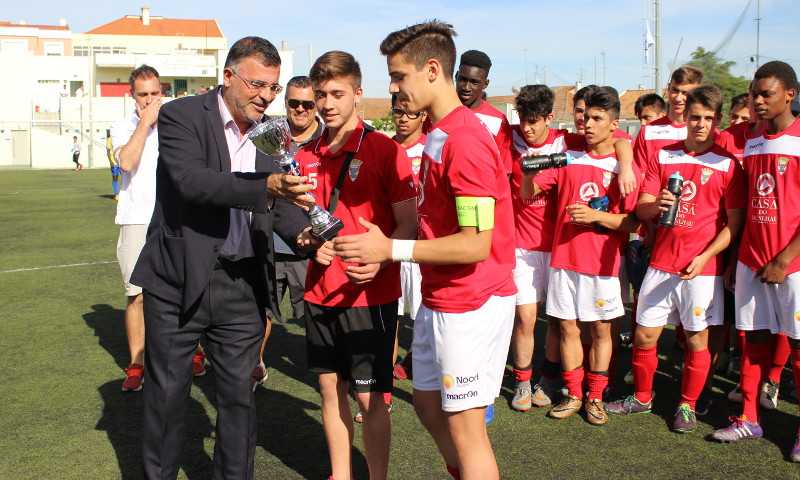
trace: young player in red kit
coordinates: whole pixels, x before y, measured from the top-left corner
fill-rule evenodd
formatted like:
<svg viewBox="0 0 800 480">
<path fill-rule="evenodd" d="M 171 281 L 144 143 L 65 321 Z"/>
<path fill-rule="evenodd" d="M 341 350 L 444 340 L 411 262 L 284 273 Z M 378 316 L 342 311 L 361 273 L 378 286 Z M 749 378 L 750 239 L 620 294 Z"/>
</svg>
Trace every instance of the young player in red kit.
<svg viewBox="0 0 800 480">
<path fill-rule="evenodd" d="M 730 116 L 731 126 L 719 134 L 716 139 L 717 143 L 730 152 L 741 162 L 748 137 L 761 132 L 766 127 L 766 122 L 757 118 L 748 94 L 739 94 L 731 100 Z M 772 360 L 768 375 L 762 386 L 759 401 L 761 407 L 768 409 L 773 409 L 777 408 L 781 374 L 790 355 L 790 348 L 787 335 L 779 333 L 773 333 L 770 339 L 770 347 L 772 354 Z M 740 358 L 746 341 L 745 332 L 737 329 L 736 336 L 736 352 Z M 741 387 L 738 385 L 727 394 L 728 400 L 738 403 L 742 402 Z M 734 308 L 733 292 L 726 291 L 726 305 L 730 304 L 731 312 Z M 736 262 L 734 261 L 728 265 L 732 270 L 731 276 L 735 272 Z M 726 314 L 726 323 L 734 323 L 733 315 L 728 319 Z"/>
<path fill-rule="evenodd" d="M 773 61 L 763 64 L 756 72 L 750 90 L 755 113 L 759 120 L 766 122 L 766 128 L 748 139 L 744 152 L 743 167 L 748 176 L 748 206 L 744 232 L 739 250 L 735 277 L 736 327 L 747 332 L 741 367 L 742 414 L 728 427 L 716 431 L 712 437 L 723 442 L 734 442 L 744 439 L 761 437 L 763 433 L 759 420 L 759 386 L 766 376 L 771 362 L 769 333 L 784 333 L 789 337 L 792 359 L 792 369 L 796 384 L 800 384 L 800 291 L 800 201 L 797 194 L 800 184 L 800 121 L 792 116 L 790 106 L 798 91 L 797 75 L 786 62 Z M 800 433 L 789 457 L 794 461 L 800 461 Z"/>
<path fill-rule="evenodd" d="M 503 161 L 504 166 L 509 174 L 511 173 L 511 129 L 506 116 L 483 99 L 483 94 L 489 83 L 488 75 L 492 64 L 488 56 L 483 52 L 475 50 L 470 50 L 463 53 L 460 59 L 460 64 L 455 76 L 456 88 L 461 103 L 470 108 L 487 127 L 493 135 Z"/>
<path fill-rule="evenodd" d="M 633 194 L 623 199 L 618 184 L 613 178 L 619 173 L 619 163 L 614 153 L 612 134 L 618 123 L 620 105 L 618 97 L 608 90 L 598 89 L 586 95 L 585 149 L 568 151 L 574 158 L 571 165 L 563 168 L 545 170 L 533 178 L 527 175 L 521 186 L 521 198 L 530 198 L 548 189 L 557 188 L 557 206 L 558 218 L 555 229 L 547 304 L 547 314 L 560 320 L 563 378 L 570 393 L 549 413 L 552 418 L 567 418 L 582 407 L 584 370 L 579 321 L 587 325 L 592 337 L 590 370 L 587 375 L 589 392 L 585 404 L 588 422 L 601 426 L 609 420 L 602 405 L 602 394 L 608 383 L 608 371 L 612 348 L 611 323 L 624 314 L 618 276 L 621 249 L 628 239 L 626 232 L 635 232 L 640 223 L 632 213 L 637 198 Z M 607 196 L 608 212 L 591 209 L 587 203 Z M 599 227 L 607 230 L 600 234 Z"/>
<path fill-rule="evenodd" d="M 642 126 L 647 125 L 667 115 L 666 104 L 661 96 L 655 93 L 643 95 L 636 100 L 634 107 L 634 111 Z"/>
<path fill-rule="evenodd" d="M 391 33 L 381 44 L 381 53 L 387 56 L 391 92 L 397 95 L 399 105 L 406 111 L 427 111 L 431 124 L 427 135 L 419 186 L 419 241 L 390 240 L 366 221 L 368 233 L 335 239 L 336 252 L 345 260 L 362 262 L 411 261 L 422 264 L 422 303 L 414 325 L 413 359 L 414 405 L 419 418 L 433 438 L 454 478 L 481 480 L 499 479 L 499 473 L 484 421 L 486 408 L 493 403 L 499 392 L 511 334 L 516 289 L 513 282 L 514 250 L 510 239 L 514 236 L 513 210 L 507 173 L 491 134 L 469 108 L 462 106 L 452 82 L 456 57 L 452 26 L 434 20 Z"/>
<path fill-rule="evenodd" d="M 654 395 L 652 391 L 653 379 L 658 364 L 657 341 L 666 323 L 683 323 L 687 338 L 680 402 L 673 424 L 674 431 L 684 433 L 696 430 L 695 405 L 706 381 L 711 361 L 708 345 L 708 326 L 723 324 L 723 258 L 720 254 L 741 232 L 743 226 L 746 182 L 743 172 L 736 159 L 714 143 L 714 131 L 722 117 L 723 94 L 715 85 L 701 85 L 688 93 L 686 100 L 687 139 L 661 149 L 649 164 L 636 209 L 638 218 L 655 220 L 677 200 L 666 187 L 671 176 L 680 176 L 684 180 L 674 227 L 658 227 L 649 267 L 639 294 L 633 355 L 634 395 L 606 405 L 606 412 L 620 415 L 650 411 Z"/>
<path fill-rule="evenodd" d="M 351 456 L 354 426 L 350 411 L 348 392 L 351 384 L 363 419 L 362 437 L 371 478 L 386 478 L 389 460 L 391 425 L 383 394 L 392 389 L 392 358 L 396 329 L 397 299 L 400 295 L 399 264 L 382 265 L 377 262 L 346 262 L 335 256 L 332 242 L 327 241 L 318 249 L 315 262 L 309 264 L 306 282 L 305 317 L 309 369 L 319 375 L 322 421 L 328 447 L 333 479 L 352 479 Z M 416 229 L 415 189 L 411 175 L 411 166 L 403 149 L 385 135 L 368 132 L 355 110 L 361 98 L 361 74 L 358 62 L 349 53 L 334 51 L 318 57 L 310 72 L 317 109 L 327 126 L 320 138 L 308 144 L 296 156 L 302 175 L 308 176 L 318 205 L 329 210 L 332 190 L 340 190 L 334 213 L 345 224 L 339 234 L 353 234 L 365 231 L 358 219 L 368 219 L 393 238 L 414 238 Z"/>
</svg>

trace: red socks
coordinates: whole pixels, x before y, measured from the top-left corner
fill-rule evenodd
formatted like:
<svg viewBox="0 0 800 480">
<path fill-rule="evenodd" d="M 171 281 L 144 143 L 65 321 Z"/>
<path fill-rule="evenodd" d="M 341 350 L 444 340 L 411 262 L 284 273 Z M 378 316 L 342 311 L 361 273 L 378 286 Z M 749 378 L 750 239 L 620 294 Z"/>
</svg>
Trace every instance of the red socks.
<svg viewBox="0 0 800 480">
<path fill-rule="evenodd" d="M 590 371 L 587 376 L 588 380 L 588 399 L 601 399 L 602 401 L 604 391 L 609 382 L 608 372 L 594 372 Z"/>
<path fill-rule="evenodd" d="M 446 468 L 449 474 L 456 480 L 461 480 L 460 468 L 451 466 L 450 465 L 446 465 Z"/>
<path fill-rule="evenodd" d="M 689 405 L 693 411 L 696 407 L 696 402 L 705 384 L 711 363 L 711 355 L 707 348 L 700 351 L 693 351 L 687 350 L 684 356 L 685 365 L 683 372 L 681 392 L 682 394 L 681 402 Z"/>
<path fill-rule="evenodd" d="M 530 381 L 532 374 L 532 364 L 530 364 L 526 367 L 522 368 L 513 367 L 513 372 L 516 382 L 521 382 Z"/>
<path fill-rule="evenodd" d="M 583 398 L 582 384 L 584 379 L 584 369 L 582 366 L 572 370 L 563 372 L 562 376 L 570 395 L 577 398 Z"/>
<path fill-rule="evenodd" d="M 769 343 L 760 344 L 745 342 L 741 365 L 741 379 L 740 384 L 742 393 L 743 405 L 743 413 L 749 422 L 758 422 L 758 409 L 761 383 L 766 376 L 767 371 L 772 361 Z"/>
<path fill-rule="evenodd" d="M 657 346 L 645 349 L 634 346 L 632 361 L 632 370 L 634 378 L 634 390 L 636 399 L 643 403 L 649 402 L 652 397 L 652 392 L 653 378 L 658 365 Z"/>
<path fill-rule="evenodd" d="M 790 355 L 791 350 L 789 345 L 788 338 L 785 334 L 772 334 L 770 340 L 770 344 L 772 351 L 771 365 L 769 366 L 768 378 L 775 382 L 780 383 L 781 373 Z"/>
</svg>

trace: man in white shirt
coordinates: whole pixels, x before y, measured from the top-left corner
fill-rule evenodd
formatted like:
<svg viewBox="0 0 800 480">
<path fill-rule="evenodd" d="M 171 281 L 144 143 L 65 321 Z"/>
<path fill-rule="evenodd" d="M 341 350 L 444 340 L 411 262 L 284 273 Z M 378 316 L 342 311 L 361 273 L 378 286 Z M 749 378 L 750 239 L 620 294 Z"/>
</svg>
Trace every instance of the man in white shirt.
<svg viewBox="0 0 800 480">
<path fill-rule="evenodd" d="M 122 179 L 115 223 L 121 226 L 117 249 L 117 257 L 121 270 L 128 303 L 125 313 L 125 323 L 130 353 L 130 363 L 126 370 L 127 376 L 122 386 L 122 391 L 136 391 L 141 390 L 144 370 L 144 320 L 141 288 L 130 283 L 130 277 L 145 241 L 155 202 L 157 160 L 159 155 L 157 120 L 162 103 L 159 73 L 149 65 L 142 65 L 130 74 L 130 92 L 137 108 L 129 117 L 114 124 L 110 131 L 113 151 L 122 172 Z"/>
</svg>

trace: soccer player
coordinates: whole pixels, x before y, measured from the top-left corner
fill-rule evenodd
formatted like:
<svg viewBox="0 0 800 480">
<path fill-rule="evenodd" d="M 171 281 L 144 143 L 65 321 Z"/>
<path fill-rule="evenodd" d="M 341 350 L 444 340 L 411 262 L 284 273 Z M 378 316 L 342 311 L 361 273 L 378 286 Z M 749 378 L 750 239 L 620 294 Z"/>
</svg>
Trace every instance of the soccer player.
<svg viewBox="0 0 800 480">
<path fill-rule="evenodd" d="M 800 311 L 800 238 L 797 232 L 800 225 L 800 205 L 797 201 L 798 182 L 797 171 L 800 166 L 800 120 L 793 118 L 790 106 L 797 94 L 798 84 L 795 71 L 786 62 L 773 61 L 763 64 L 756 72 L 749 90 L 757 118 L 766 122 L 766 128 L 748 139 L 743 158 L 743 167 L 748 176 L 748 207 L 744 232 L 738 254 L 735 281 L 737 328 L 747 332 L 741 367 L 742 414 L 728 427 L 716 431 L 712 436 L 719 441 L 730 442 L 760 437 L 764 434 L 759 421 L 759 386 L 766 376 L 771 359 L 769 332 L 785 333 L 789 338 L 792 357 L 792 368 L 796 384 L 800 384 L 800 317 L 796 312 Z M 789 457 L 794 461 L 800 461 L 800 434 Z"/>
<path fill-rule="evenodd" d="M 326 242 L 317 250 L 316 261 L 309 264 L 306 281 L 305 318 L 309 369 L 318 375 L 322 405 L 322 422 L 328 446 L 333 479 L 351 480 L 351 455 L 354 427 L 349 404 L 348 392 L 351 386 L 363 418 L 363 442 L 371 479 L 387 478 L 390 448 L 391 424 L 383 394 L 392 391 L 392 356 L 395 338 L 400 264 L 345 261 L 335 256 L 332 242 Z M 364 231 L 358 219 L 368 220 L 394 238 L 408 239 L 416 237 L 416 193 L 411 175 L 411 166 L 403 149 L 387 136 L 369 131 L 357 114 L 356 108 L 362 97 L 360 65 L 348 52 L 331 51 L 317 59 L 309 74 L 314 91 L 317 109 L 326 127 L 321 137 L 305 146 L 296 156 L 302 175 L 308 176 L 318 205 L 332 211 L 345 224 L 340 234 L 356 234 Z M 339 190 L 338 201 L 332 206 L 331 193 Z"/>
<path fill-rule="evenodd" d="M 723 94 L 715 85 L 702 85 L 688 93 L 685 103 L 688 134 L 685 140 L 661 149 L 650 163 L 636 209 L 638 218 L 655 219 L 678 199 L 665 188 L 671 175 L 677 174 L 683 177 L 683 191 L 674 228 L 658 228 L 650 264 L 639 294 L 633 355 L 634 395 L 605 405 L 607 413 L 620 415 L 650 411 L 654 395 L 652 391 L 653 379 L 658 364 L 657 342 L 665 324 L 682 323 L 687 336 L 680 402 L 673 423 L 673 429 L 681 434 L 696 430 L 696 404 L 707 378 L 711 361 L 708 345 L 708 325 L 723 325 L 723 258 L 720 254 L 741 232 L 744 220 L 746 179 L 736 158 L 714 143 L 714 132 L 722 117 Z"/>
<path fill-rule="evenodd" d="M 381 44 L 380 51 L 386 56 L 390 78 L 390 92 L 397 95 L 399 105 L 406 111 L 426 111 L 432 126 L 427 135 L 419 186 L 419 241 L 388 241 L 377 228 L 364 221 L 368 233 L 354 237 L 340 237 L 335 240 L 337 253 L 345 260 L 358 262 L 411 261 L 422 264 L 422 303 L 414 325 L 414 406 L 419 418 L 433 438 L 454 478 L 492 480 L 500 476 L 485 424 L 486 407 L 493 403 L 499 392 L 512 329 L 515 289 L 512 272 L 514 267 L 513 232 L 513 210 L 507 173 L 491 133 L 472 111 L 461 103 L 453 85 L 453 74 L 456 58 L 453 27 L 436 19 L 391 33 Z"/>
<path fill-rule="evenodd" d="M 512 409 L 519 411 L 528 411 L 532 405 L 539 407 L 550 405 L 555 399 L 557 381 L 560 377 L 560 327 L 555 319 L 548 326 L 544 360 L 540 381 L 531 388 L 532 367 L 534 348 L 534 330 L 539 304 L 546 299 L 549 276 L 550 254 L 553 242 L 553 224 L 557 217 L 555 191 L 546 191 L 530 199 L 523 199 L 518 192 L 524 177 L 520 165 L 520 156 L 543 155 L 564 152 L 567 148 L 567 130 L 550 129 L 549 125 L 553 118 L 552 110 L 555 98 L 554 92 L 545 85 L 528 85 L 521 89 L 515 101 L 521 124 L 512 127 L 512 152 L 513 166 L 511 182 L 511 191 L 514 207 L 516 250 L 516 267 L 514 271 L 514 279 L 517 287 L 516 308 L 511 343 L 514 376 L 516 381 L 515 394 L 511 402 Z"/>
<path fill-rule="evenodd" d="M 740 123 L 750 124 L 751 116 L 749 105 L 749 93 L 743 93 L 738 95 L 737 95 L 731 99 L 731 103 L 729 115 L 730 127 Z"/>
<path fill-rule="evenodd" d="M 489 84 L 488 74 L 492 65 L 490 58 L 483 52 L 475 50 L 468 50 L 461 55 L 460 62 L 455 78 L 457 94 L 462 104 L 470 108 L 489 129 L 493 135 L 508 174 L 511 174 L 511 128 L 505 115 L 485 101 L 485 90 Z"/>
<path fill-rule="evenodd" d="M 628 241 L 627 232 L 635 232 L 640 223 L 632 213 L 635 205 L 635 195 L 629 195 L 623 199 L 617 182 L 612 181 L 620 170 L 613 146 L 613 131 L 617 128 L 620 106 L 618 97 L 608 90 L 596 89 L 585 97 L 585 129 L 586 147 L 568 151 L 574 158 L 572 164 L 565 168 L 546 170 L 532 178 L 528 176 L 521 186 L 521 198 L 529 198 L 557 186 L 557 206 L 558 218 L 555 229 L 546 313 L 560 321 L 563 377 L 569 393 L 549 414 L 554 418 L 567 418 L 582 407 L 584 370 L 579 321 L 591 332 L 590 369 L 587 375 L 589 392 L 585 404 L 588 422 L 601 426 L 609 420 L 602 405 L 602 394 L 608 383 L 608 371 L 612 348 L 611 323 L 624 314 L 618 277 L 621 247 Z M 608 212 L 593 210 L 587 203 L 597 197 L 608 197 Z M 600 234 L 598 226 L 611 230 Z"/>
<path fill-rule="evenodd" d="M 656 120 L 641 128 L 634 145 L 634 155 L 636 164 L 642 171 L 646 171 L 648 160 L 656 154 L 661 148 L 686 138 L 685 105 L 686 94 L 702 83 L 703 73 L 700 69 L 690 66 L 683 66 L 673 71 L 667 87 L 667 99 L 669 106 L 668 115 Z"/>
<path fill-rule="evenodd" d="M 404 148 L 411 164 L 413 178 L 415 185 L 418 185 L 422 159 L 422 154 L 425 144 L 426 136 L 422 131 L 427 115 L 424 111 L 414 113 L 407 112 L 397 105 L 397 96 L 392 94 L 392 116 L 396 131 L 393 139 Z M 398 325 L 404 315 L 406 303 L 409 307 L 410 317 L 413 322 L 421 302 L 421 276 L 419 265 L 412 262 L 401 262 L 401 296 L 398 302 Z M 409 348 L 403 361 L 395 365 L 394 376 L 399 379 L 412 378 L 412 350 Z M 396 340 L 393 358 L 396 363 L 397 357 L 398 345 Z M 387 403 L 391 402 L 391 395 L 389 395 Z"/>
<path fill-rule="evenodd" d="M 640 121 L 642 126 L 648 125 L 654 121 L 667 115 L 666 108 L 666 104 L 661 96 L 655 93 L 651 93 L 639 97 L 635 103 L 634 108 L 636 116 Z"/>
</svg>

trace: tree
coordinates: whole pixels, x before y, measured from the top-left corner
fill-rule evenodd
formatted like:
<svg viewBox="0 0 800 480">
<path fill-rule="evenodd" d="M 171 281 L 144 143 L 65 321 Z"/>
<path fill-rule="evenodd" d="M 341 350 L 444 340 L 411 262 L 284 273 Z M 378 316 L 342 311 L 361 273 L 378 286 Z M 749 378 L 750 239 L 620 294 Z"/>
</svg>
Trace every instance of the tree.
<svg viewBox="0 0 800 480">
<path fill-rule="evenodd" d="M 394 126 L 393 119 L 391 112 L 388 112 L 385 116 L 373 119 L 372 122 L 373 127 L 380 131 L 389 131 L 394 130 Z"/>
<path fill-rule="evenodd" d="M 704 83 L 710 83 L 719 87 L 722 91 L 726 102 L 723 108 L 723 124 L 727 125 L 728 121 L 727 114 L 731 98 L 739 94 L 748 92 L 749 86 L 749 81 L 745 78 L 741 76 L 737 77 L 730 72 L 730 68 L 737 63 L 733 61 L 725 61 L 716 56 L 715 52 L 706 50 L 702 47 L 698 46 L 696 50 L 691 54 L 692 60 L 687 64 L 702 69 L 704 73 L 703 79 Z"/>
</svg>

